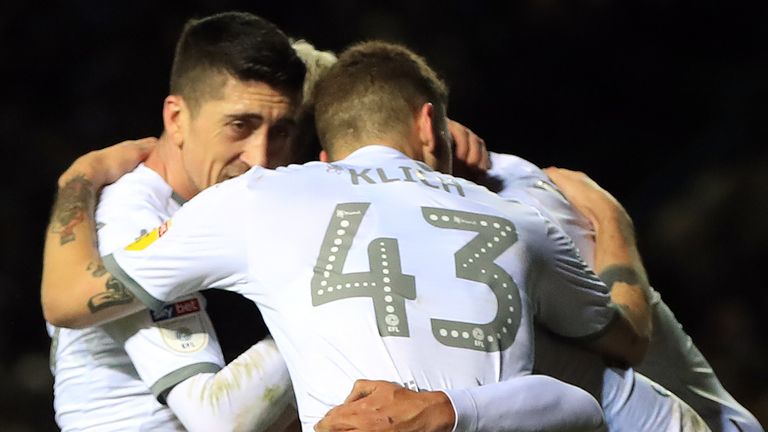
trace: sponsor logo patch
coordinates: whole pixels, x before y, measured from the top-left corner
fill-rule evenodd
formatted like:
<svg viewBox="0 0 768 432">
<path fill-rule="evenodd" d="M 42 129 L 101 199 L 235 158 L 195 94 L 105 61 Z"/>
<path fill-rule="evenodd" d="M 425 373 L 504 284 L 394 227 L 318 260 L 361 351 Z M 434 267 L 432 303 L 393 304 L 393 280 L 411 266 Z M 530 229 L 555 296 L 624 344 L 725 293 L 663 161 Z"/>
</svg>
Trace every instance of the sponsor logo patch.
<svg viewBox="0 0 768 432">
<path fill-rule="evenodd" d="M 197 298 L 192 298 L 192 299 L 181 301 L 163 306 L 162 310 L 156 311 L 150 311 L 153 322 L 165 321 L 171 319 L 194 313 L 201 311 L 201 305 Z"/>
<path fill-rule="evenodd" d="M 126 247 L 125 246 L 125 250 L 130 251 L 139 251 L 143 250 L 160 238 L 166 233 L 171 226 L 171 220 L 168 220 L 158 227 L 151 231 L 143 235 L 135 241 Z"/>
</svg>

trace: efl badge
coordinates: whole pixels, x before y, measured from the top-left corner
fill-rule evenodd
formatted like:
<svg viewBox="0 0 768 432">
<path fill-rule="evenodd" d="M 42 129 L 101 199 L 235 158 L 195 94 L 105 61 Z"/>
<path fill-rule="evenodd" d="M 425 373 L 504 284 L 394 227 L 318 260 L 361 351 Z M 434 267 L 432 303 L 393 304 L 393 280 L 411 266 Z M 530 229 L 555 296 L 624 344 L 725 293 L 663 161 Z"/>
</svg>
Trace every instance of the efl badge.
<svg viewBox="0 0 768 432">
<path fill-rule="evenodd" d="M 167 304 L 159 312 L 151 311 L 152 320 L 156 322 L 166 345 L 174 351 L 182 353 L 190 353 L 199 351 L 207 345 L 209 336 L 206 331 L 200 313 L 202 309 L 199 301 L 196 297 L 171 304 Z"/>
</svg>

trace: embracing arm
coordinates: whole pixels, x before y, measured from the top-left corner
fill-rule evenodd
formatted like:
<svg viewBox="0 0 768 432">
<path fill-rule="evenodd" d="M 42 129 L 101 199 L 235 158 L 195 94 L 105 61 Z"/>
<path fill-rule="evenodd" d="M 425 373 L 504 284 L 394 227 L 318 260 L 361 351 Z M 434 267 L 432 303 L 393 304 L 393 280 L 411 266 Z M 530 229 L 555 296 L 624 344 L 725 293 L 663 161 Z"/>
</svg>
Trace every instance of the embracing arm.
<svg viewBox="0 0 768 432">
<path fill-rule="evenodd" d="M 621 316 L 607 333 L 593 343 L 593 348 L 609 352 L 622 351 L 629 354 L 626 359 L 629 364 L 636 364 L 642 359 L 649 343 L 652 329 L 648 279 L 636 244 L 632 220 L 618 201 L 583 173 L 557 168 L 546 168 L 545 172 L 551 178 L 573 206 L 591 222 L 595 230 L 594 269 L 609 288 L 612 302 L 621 309 Z"/>
<path fill-rule="evenodd" d="M 46 321 L 56 326 L 80 328 L 112 320 L 142 309 L 143 305 L 133 297 L 123 284 L 105 270 L 98 251 L 94 216 L 99 190 L 133 168 L 148 155 L 157 139 L 147 138 L 141 140 L 124 142 L 105 149 L 89 153 L 77 159 L 59 178 L 57 195 L 54 204 L 50 223 L 46 232 L 41 292 L 42 307 Z"/>
<path fill-rule="evenodd" d="M 441 391 L 423 391 L 415 392 L 389 382 L 361 380 L 356 382 L 352 392 L 343 404 L 331 410 L 314 428 L 319 432 L 350 431 L 378 431 L 443 432 L 460 431 L 473 432 L 538 431 L 596 432 L 604 430 L 602 410 L 596 400 L 583 390 L 550 377 L 539 375 L 530 375 L 472 388 Z"/>
</svg>

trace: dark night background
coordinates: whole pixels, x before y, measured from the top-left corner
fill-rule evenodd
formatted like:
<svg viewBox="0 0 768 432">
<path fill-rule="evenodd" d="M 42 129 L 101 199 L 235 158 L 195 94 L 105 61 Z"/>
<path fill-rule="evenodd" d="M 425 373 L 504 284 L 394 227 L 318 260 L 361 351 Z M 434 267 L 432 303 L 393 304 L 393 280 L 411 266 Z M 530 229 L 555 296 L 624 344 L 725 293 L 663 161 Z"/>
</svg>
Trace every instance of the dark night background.
<svg viewBox="0 0 768 432">
<path fill-rule="evenodd" d="M 2 187 L 0 279 L 0 368 L 4 376 L 0 391 L 0 431 L 53 431 L 51 380 L 47 365 L 48 340 L 39 306 L 38 292 L 43 236 L 57 176 L 81 153 L 127 139 L 160 134 L 161 112 L 175 40 L 186 18 L 228 10 L 247 10 L 266 17 L 293 36 L 307 39 L 320 48 L 338 50 L 359 39 L 380 38 L 406 43 L 427 58 L 452 86 L 450 115 L 483 136 L 491 150 L 516 153 L 541 166 L 556 165 L 585 171 L 623 202 L 635 221 L 639 242 L 651 280 L 715 368 L 724 385 L 766 425 L 768 421 L 768 338 L 763 320 L 768 300 L 762 269 L 768 237 L 768 152 L 764 143 L 768 141 L 768 2 L 652 0 L 641 2 L 610 0 L 534 0 L 499 2 L 444 2 L 394 1 L 380 4 L 341 0 L 328 3 L 207 1 L 167 2 L 109 2 L 91 0 L 55 3 L 13 2 L 3 5 L 0 15 L 1 52 L 0 155 L 7 162 L 0 176 Z M 212 313 L 230 358 L 263 334 L 262 325 L 248 316 L 253 306 L 226 294 L 215 293 L 211 300 Z"/>
</svg>

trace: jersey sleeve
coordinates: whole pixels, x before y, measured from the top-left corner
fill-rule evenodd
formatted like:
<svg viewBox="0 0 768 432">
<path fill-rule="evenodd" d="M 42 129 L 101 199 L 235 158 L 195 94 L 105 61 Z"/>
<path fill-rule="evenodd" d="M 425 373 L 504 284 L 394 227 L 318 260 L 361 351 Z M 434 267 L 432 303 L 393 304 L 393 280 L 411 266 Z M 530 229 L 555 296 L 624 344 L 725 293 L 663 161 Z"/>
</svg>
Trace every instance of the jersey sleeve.
<svg viewBox="0 0 768 432">
<path fill-rule="evenodd" d="M 115 183 L 104 188 L 101 192 L 95 214 L 99 250 L 101 255 L 106 255 L 134 241 L 150 230 L 158 226 L 168 218 L 171 209 L 167 204 L 163 205 L 159 196 L 163 196 L 170 187 L 159 178 L 149 182 L 146 177 L 150 174 L 149 169 L 142 166 L 133 172 L 126 174 Z"/>
<path fill-rule="evenodd" d="M 105 267 L 139 299 L 155 312 L 161 311 L 166 301 L 207 288 L 229 288 L 245 282 L 247 273 L 246 238 L 247 223 L 239 200 L 243 198 L 235 193 L 237 188 L 222 184 L 204 191 L 178 211 L 173 218 L 126 247 L 104 257 Z"/>
<path fill-rule="evenodd" d="M 602 410 L 596 400 L 586 392 L 576 387 L 543 375 L 531 375 L 520 377 L 497 383 L 466 389 L 453 389 L 444 391 L 449 398 L 455 410 L 456 420 L 453 431 L 484 432 L 517 431 L 521 432 L 560 431 L 571 431 L 594 432 L 606 430 Z"/>
<path fill-rule="evenodd" d="M 198 373 L 219 371 L 224 364 L 222 353 L 213 327 L 205 310 L 204 298 L 198 294 L 166 304 L 158 314 L 145 310 L 102 326 L 103 330 L 122 345 L 142 381 L 151 389 L 159 401 L 163 403 L 168 392 L 176 384 Z M 148 182 L 148 167 L 128 175 L 102 191 L 96 213 L 99 250 L 103 254 L 108 254 L 135 240 L 164 221 L 172 207 L 162 201 L 169 187 L 159 179 Z"/>
<path fill-rule="evenodd" d="M 199 374 L 174 387 L 168 396 L 168 404 L 189 431 L 232 430 L 245 430 L 258 432 L 269 430 L 283 430 L 287 424 L 298 418 L 294 403 L 294 399 L 287 368 L 273 340 L 269 337 L 254 345 L 216 374 L 207 373 Z"/>
<path fill-rule="evenodd" d="M 566 233 L 572 240 L 580 256 L 590 267 L 594 266 L 595 231 L 590 221 L 575 210 L 560 191 L 547 177 L 543 179 L 530 179 L 523 184 L 525 193 L 531 197 L 534 206 Z"/>
<path fill-rule="evenodd" d="M 533 164 L 516 156 L 496 153 L 490 153 L 492 165 L 489 175 L 499 181 L 500 187 L 497 194 L 504 198 L 520 201 L 534 207 L 562 229 L 573 241 L 582 259 L 592 267 L 594 263 L 594 251 L 595 233 L 590 221 L 576 211 L 557 187 L 540 168 Z"/>
<path fill-rule="evenodd" d="M 178 384 L 200 373 L 215 373 L 225 365 L 218 339 L 205 309 L 205 300 L 198 292 L 195 295 L 178 299 L 165 305 L 157 312 L 144 310 L 104 326 L 105 330 L 115 339 L 122 342 L 125 350 L 139 375 L 160 402 L 165 404 L 168 392 Z"/>
<path fill-rule="evenodd" d="M 571 238 L 552 222 L 542 217 L 546 229 L 535 232 L 545 234 L 533 241 L 538 264 L 535 268 L 535 272 L 532 286 L 536 321 L 555 334 L 574 339 L 589 340 L 599 337 L 618 316 L 617 311 L 611 301 L 609 289 L 580 257 Z"/>
</svg>

